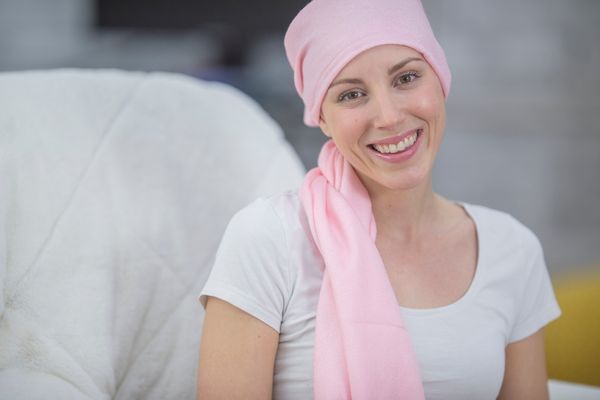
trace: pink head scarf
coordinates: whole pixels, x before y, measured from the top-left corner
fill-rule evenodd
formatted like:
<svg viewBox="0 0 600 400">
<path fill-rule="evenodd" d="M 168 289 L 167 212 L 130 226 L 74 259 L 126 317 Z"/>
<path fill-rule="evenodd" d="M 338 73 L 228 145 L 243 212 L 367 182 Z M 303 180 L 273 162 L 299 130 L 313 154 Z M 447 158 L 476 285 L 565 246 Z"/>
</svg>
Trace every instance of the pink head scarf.
<svg viewBox="0 0 600 400">
<path fill-rule="evenodd" d="M 313 381 L 315 399 L 425 399 L 416 357 L 383 262 L 375 244 L 376 227 L 369 195 L 349 163 L 345 160 L 332 141 L 328 141 L 322 149 L 317 167 L 308 173 L 300 191 L 300 195 L 313 237 L 326 265 L 317 309 Z M 419 0 L 314 0 L 301 10 L 289 27 L 285 39 L 286 52 L 294 73 L 295 86 L 305 104 L 304 121 L 308 126 L 318 126 L 322 100 L 332 80 L 346 64 L 363 51 L 382 44 L 399 44 L 413 48 L 421 53 L 436 73 L 447 97 L 450 86 L 450 73 L 443 51 L 436 40 Z"/>
<path fill-rule="evenodd" d="M 435 38 L 423 8 L 419 0 L 313 0 L 299 12 L 288 28 L 284 41 L 287 57 L 294 72 L 294 84 L 305 105 L 304 118 L 305 125 L 318 127 L 321 103 L 330 84 L 343 67 L 360 53 L 375 46 L 387 44 L 396 44 L 408 46 L 420 52 L 435 71 L 441 83 L 445 96 L 449 95 L 451 76 L 443 50 Z"/>
</svg>

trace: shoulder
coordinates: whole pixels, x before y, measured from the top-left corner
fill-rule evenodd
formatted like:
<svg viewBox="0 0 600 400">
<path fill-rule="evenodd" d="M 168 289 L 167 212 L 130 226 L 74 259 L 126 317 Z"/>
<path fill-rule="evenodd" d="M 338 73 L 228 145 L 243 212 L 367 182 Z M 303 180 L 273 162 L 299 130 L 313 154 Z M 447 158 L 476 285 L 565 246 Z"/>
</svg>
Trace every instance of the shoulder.
<svg viewBox="0 0 600 400">
<path fill-rule="evenodd" d="M 290 229 L 299 224 L 291 216 L 298 208 L 297 197 L 292 192 L 279 195 L 258 198 L 235 214 L 231 220 L 220 243 L 210 275 L 202 291 L 200 300 L 204 305 L 208 296 L 220 298 L 266 323 L 279 332 L 283 312 L 286 308 L 292 293 L 293 275 L 290 266 L 293 253 L 290 250 Z"/>
<path fill-rule="evenodd" d="M 295 254 L 298 247 L 305 246 L 307 237 L 305 223 L 306 218 L 297 193 L 291 191 L 275 195 L 258 198 L 236 213 L 230 221 L 222 239 L 218 254 L 221 255 L 226 252 L 242 255 L 249 258 L 249 255 L 277 260 L 280 266 L 289 264 L 291 254 Z"/>
<path fill-rule="evenodd" d="M 258 198 L 237 212 L 232 218 L 227 229 L 227 233 L 250 234 L 255 237 L 278 236 L 294 228 L 294 226 L 300 223 L 298 216 L 301 214 L 301 207 L 298 196 L 296 192 L 289 191 L 280 194 Z"/>
<path fill-rule="evenodd" d="M 508 213 L 480 205 L 462 203 L 465 208 L 476 224 L 479 236 L 485 235 L 487 239 L 499 246 L 509 246 L 513 248 L 520 248 L 531 251 L 541 251 L 541 245 L 539 239 L 532 230 L 516 218 Z"/>
<path fill-rule="evenodd" d="M 478 205 L 465 205 L 465 208 L 475 222 L 479 246 L 479 262 L 487 267 L 486 271 L 490 272 L 492 269 L 504 277 L 512 276 L 519 279 L 524 278 L 533 273 L 538 273 L 546 268 L 542 246 L 537 236 L 527 226 L 511 215 L 505 212 Z"/>
<path fill-rule="evenodd" d="M 466 204 L 465 208 L 474 220 L 477 227 L 479 243 L 478 286 L 485 286 L 485 290 L 479 289 L 479 299 L 505 317 L 508 322 L 506 336 L 507 344 L 529 336 L 560 314 L 554 295 L 541 244 L 536 235 L 519 220 L 507 213 L 482 206 Z"/>
</svg>

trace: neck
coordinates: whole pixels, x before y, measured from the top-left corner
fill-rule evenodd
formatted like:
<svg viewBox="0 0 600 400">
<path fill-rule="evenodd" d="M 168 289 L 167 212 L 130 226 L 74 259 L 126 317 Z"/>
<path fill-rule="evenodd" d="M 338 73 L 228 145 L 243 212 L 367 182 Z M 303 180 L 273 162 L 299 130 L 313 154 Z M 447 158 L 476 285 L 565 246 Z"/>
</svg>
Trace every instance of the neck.
<svg viewBox="0 0 600 400">
<path fill-rule="evenodd" d="M 435 194 L 430 180 L 424 184 L 407 190 L 387 190 L 369 191 L 374 216 L 377 226 L 378 236 L 384 235 L 393 237 L 408 243 L 418 240 L 434 226 L 436 219 L 442 211 L 442 198 Z"/>
</svg>

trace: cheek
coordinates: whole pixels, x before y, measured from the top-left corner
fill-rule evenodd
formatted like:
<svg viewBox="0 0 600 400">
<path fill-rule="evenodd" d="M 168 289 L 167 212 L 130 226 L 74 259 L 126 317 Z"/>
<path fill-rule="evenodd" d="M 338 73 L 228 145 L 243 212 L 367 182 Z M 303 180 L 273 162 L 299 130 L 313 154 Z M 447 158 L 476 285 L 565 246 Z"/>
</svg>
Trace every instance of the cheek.
<svg viewBox="0 0 600 400">
<path fill-rule="evenodd" d="M 332 123 L 330 126 L 331 128 L 331 133 L 333 137 L 338 136 L 342 136 L 347 139 L 356 138 L 364 129 L 364 122 L 360 114 L 355 110 L 343 110 L 335 114 L 334 118 L 331 119 Z"/>
<path fill-rule="evenodd" d="M 420 115 L 422 119 L 428 120 L 431 122 L 432 120 L 443 119 L 445 115 L 445 104 L 443 96 L 431 95 L 428 96 L 422 96 L 418 97 L 418 101 L 416 104 L 416 112 Z"/>
</svg>

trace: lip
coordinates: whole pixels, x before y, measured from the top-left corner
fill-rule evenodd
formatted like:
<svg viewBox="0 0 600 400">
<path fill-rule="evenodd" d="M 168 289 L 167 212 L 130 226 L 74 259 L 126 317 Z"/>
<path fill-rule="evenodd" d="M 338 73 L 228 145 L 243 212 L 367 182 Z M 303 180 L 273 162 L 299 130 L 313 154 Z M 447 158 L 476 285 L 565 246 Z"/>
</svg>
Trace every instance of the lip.
<svg viewBox="0 0 600 400">
<path fill-rule="evenodd" d="M 369 146 L 374 145 L 384 145 L 395 144 L 414 134 L 415 132 L 422 131 L 422 129 L 418 128 L 405 132 L 397 135 L 396 135 L 388 137 L 372 143 L 369 143 Z"/>
<path fill-rule="evenodd" d="M 387 162 L 400 163 L 412 158 L 419 148 L 423 139 L 423 129 L 415 129 L 405 133 L 380 140 L 369 145 L 367 147 L 370 152 L 378 158 Z M 417 138 L 414 144 L 409 148 L 395 154 L 387 153 L 388 154 L 381 153 L 372 148 L 371 145 L 394 144 L 415 133 L 417 133 Z"/>
</svg>

